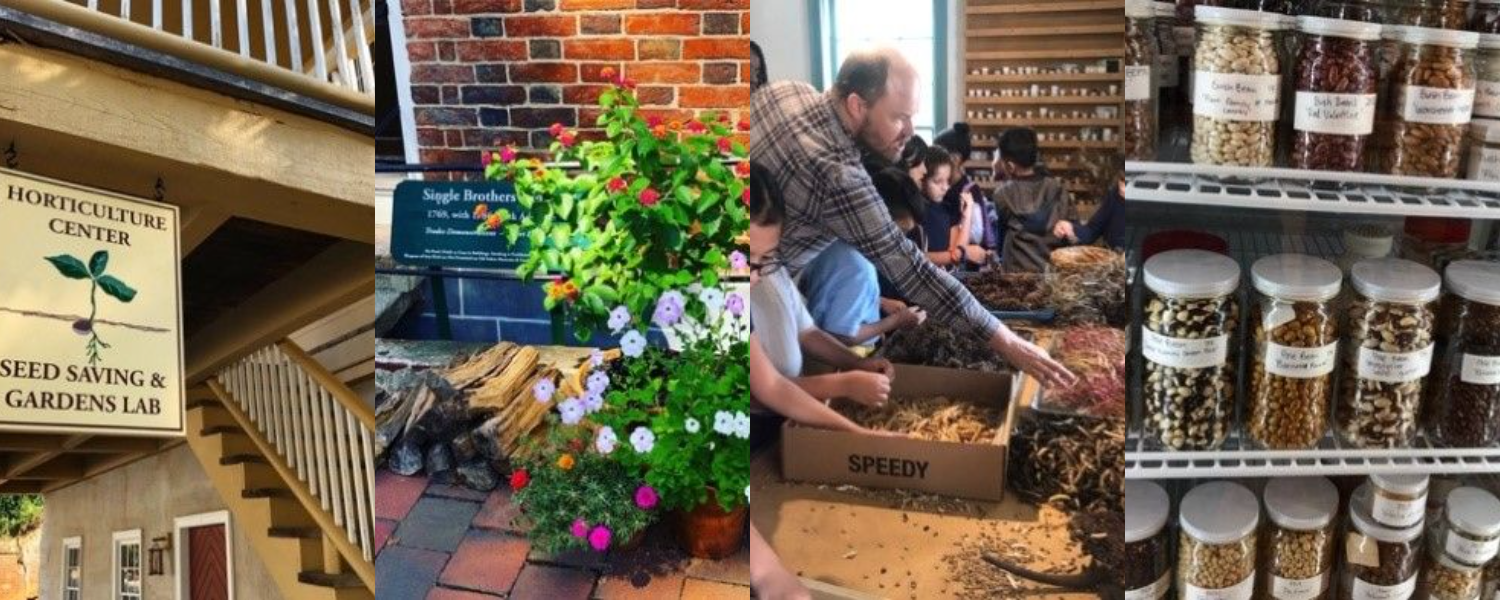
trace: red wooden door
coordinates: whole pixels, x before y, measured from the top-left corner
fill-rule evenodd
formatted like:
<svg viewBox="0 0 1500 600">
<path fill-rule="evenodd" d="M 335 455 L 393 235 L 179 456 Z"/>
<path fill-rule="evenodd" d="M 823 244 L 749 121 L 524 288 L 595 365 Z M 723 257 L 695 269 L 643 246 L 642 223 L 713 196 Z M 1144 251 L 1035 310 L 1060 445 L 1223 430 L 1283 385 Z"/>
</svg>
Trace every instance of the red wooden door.
<svg viewBox="0 0 1500 600">
<path fill-rule="evenodd" d="M 211 525 L 189 529 L 189 562 L 188 567 L 190 600 L 228 600 L 227 562 L 224 525 Z"/>
</svg>

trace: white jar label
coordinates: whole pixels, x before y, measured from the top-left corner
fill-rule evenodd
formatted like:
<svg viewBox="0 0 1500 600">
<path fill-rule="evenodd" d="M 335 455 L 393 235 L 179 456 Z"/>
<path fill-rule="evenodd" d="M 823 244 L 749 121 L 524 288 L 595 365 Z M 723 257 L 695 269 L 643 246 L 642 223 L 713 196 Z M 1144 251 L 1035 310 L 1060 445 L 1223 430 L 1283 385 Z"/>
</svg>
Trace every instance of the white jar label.
<svg viewBox="0 0 1500 600">
<path fill-rule="evenodd" d="M 1483 148 L 1476 145 L 1471 152 L 1468 179 L 1478 181 L 1500 181 L 1500 149 L 1490 148 Z"/>
<path fill-rule="evenodd" d="M 1404 383 L 1418 380 L 1428 375 L 1433 355 L 1433 344 L 1429 345 L 1423 349 L 1411 352 L 1399 353 L 1384 352 L 1367 348 L 1360 348 L 1358 355 L 1357 374 L 1359 378 L 1386 383 Z"/>
<path fill-rule="evenodd" d="M 1180 78 L 1177 56 L 1164 54 L 1157 57 L 1157 70 L 1159 74 L 1158 87 L 1178 87 Z"/>
<path fill-rule="evenodd" d="M 1421 522 L 1425 516 L 1426 498 L 1425 494 L 1413 500 L 1400 500 L 1387 497 L 1377 493 L 1373 497 L 1372 515 L 1377 522 L 1390 527 L 1401 528 L 1411 527 Z"/>
<path fill-rule="evenodd" d="M 1170 337 L 1155 333 L 1147 329 L 1143 329 L 1143 353 L 1146 359 L 1154 363 L 1167 367 L 1189 369 L 1199 369 L 1224 366 L 1227 362 L 1229 336 L 1223 335 L 1201 339 L 1191 339 Z"/>
<path fill-rule="evenodd" d="M 1149 100 L 1155 84 L 1152 74 L 1152 68 L 1148 65 L 1124 66 L 1125 83 L 1124 88 L 1124 100 L 1129 101 Z"/>
<path fill-rule="evenodd" d="M 1492 118 L 1500 119 L 1500 81 L 1478 81 L 1476 87 L 1476 94 L 1473 111 L 1473 117 Z"/>
<path fill-rule="evenodd" d="M 1325 588 L 1328 574 L 1324 573 L 1311 578 L 1303 579 L 1288 579 L 1277 576 L 1273 576 L 1273 587 L 1271 596 L 1278 600 L 1311 600 L 1321 594 Z"/>
<path fill-rule="evenodd" d="M 1478 385 L 1491 385 L 1500 384 L 1500 356 L 1489 356 L 1469 354 L 1462 354 L 1461 363 L 1461 382 Z"/>
<path fill-rule="evenodd" d="M 1377 100 L 1377 94 L 1347 94 L 1308 92 L 1296 91 L 1294 126 L 1295 130 L 1321 134 L 1348 135 L 1370 135 L 1373 131 Z"/>
<path fill-rule="evenodd" d="M 1266 352 L 1265 365 L 1267 372 L 1274 375 L 1291 378 L 1302 379 L 1321 377 L 1330 374 L 1335 368 L 1337 352 L 1337 341 L 1324 346 L 1308 348 L 1285 346 L 1274 343 L 1268 343 Z"/>
<path fill-rule="evenodd" d="M 1457 561 L 1471 565 L 1481 565 L 1487 563 L 1495 557 L 1500 548 L 1500 538 L 1486 541 L 1475 541 L 1458 535 L 1450 531 L 1447 536 L 1445 547 L 1447 554 Z"/>
<path fill-rule="evenodd" d="M 1125 600 L 1158 600 L 1166 594 L 1170 586 L 1171 570 L 1169 569 L 1155 582 L 1145 587 L 1132 590 L 1126 590 L 1125 595 Z"/>
<path fill-rule="evenodd" d="M 1368 583 L 1355 577 L 1352 589 L 1352 600 L 1405 600 L 1411 597 L 1415 590 L 1417 577 L 1413 576 L 1404 582 L 1393 586 L 1381 586 Z"/>
<path fill-rule="evenodd" d="M 1190 584 L 1183 584 L 1186 589 L 1182 590 L 1182 600 L 1249 600 L 1252 596 L 1254 589 L 1254 572 L 1252 571 L 1250 576 L 1238 583 L 1230 587 L 1214 589 L 1199 588 Z"/>
<path fill-rule="evenodd" d="M 1196 71 L 1193 91 L 1194 105 L 1194 114 L 1222 120 L 1268 122 L 1277 120 L 1280 79 L 1279 75 L 1251 75 Z"/>
<path fill-rule="evenodd" d="M 1446 125 L 1463 125 L 1469 122 L 1474 108 L 1475 90 L 1471 89 L 1466 90 L 1417 86 L 1407 86 L 1402 108 L 1402 119 L 1407 122 Z"/>
</svg>

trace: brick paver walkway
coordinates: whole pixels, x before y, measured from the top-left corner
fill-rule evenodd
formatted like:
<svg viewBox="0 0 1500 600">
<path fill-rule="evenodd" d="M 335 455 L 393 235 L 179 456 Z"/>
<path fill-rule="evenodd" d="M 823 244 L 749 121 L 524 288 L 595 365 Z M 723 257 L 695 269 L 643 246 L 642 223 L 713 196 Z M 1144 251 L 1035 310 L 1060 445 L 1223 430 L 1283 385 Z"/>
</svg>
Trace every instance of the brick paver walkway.
<svg viewBox="0 0 1500 600">
<path fill-rule="evenodd" d="M 377 474 L 376 531 L 378 594 L 381 600 L 482 600 L 498 598 L 565 600 L 646 599 L 748 599 L 748 548 L 721 562 L 689 558 L 678 548 L 661 522 L 649 530 L 643 545 L 633 551 L 604 554 L 583 551 L 551 556 L 532 548 L 524 532 L 510 522 L 517 512 L 506 486 L 487 494 L 456 487 L 431 484 L 423 477 L 404 477 L 382 470 Z"/>
</svg>

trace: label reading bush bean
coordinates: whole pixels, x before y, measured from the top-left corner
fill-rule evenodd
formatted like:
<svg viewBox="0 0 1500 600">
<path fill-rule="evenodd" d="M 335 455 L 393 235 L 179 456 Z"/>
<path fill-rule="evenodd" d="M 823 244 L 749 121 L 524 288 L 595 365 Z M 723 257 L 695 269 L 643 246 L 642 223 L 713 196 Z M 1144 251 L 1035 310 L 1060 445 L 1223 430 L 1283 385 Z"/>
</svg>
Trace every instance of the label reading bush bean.
<svg viewBox="0 0 1500 600">
<path fill-rule="evenodd" d="M 1155 82 L 1152 78 L 1152 70 L 1150 66 L 1138 65 L 1124 67 L 1125 83 L 1124 89 L 1125 93 L 1124 97 L 1126 101 L 1150 100 L 1152 90 L 1155 86 Z"/>
<path fill-rule="evenodd" d="M 1280 77 L 1276 75 L 1254 75 L 1221 73 L 1196 70 L 1193 91 L 1194 114 L 1223 120 L 1269 122 L 1277 120 Z"/>
<path fill-rule="evenodd" d="M 1480 148 L 1476 147 L 1471 156 L 1468 178 L 1472 180 L 1483 181 L 1500 181 L 1500 149 Z"/>
<path fill-rule="evenodd" d="M 1353 600 L 1405 600 L 1411 597 L 1415 590 L 1417 576 L 1414 575 L 1404 582 L 1393 586 L 1381 586 L 1368 583 L 1361 579 L 1355 578 L 1352 593 Z"/>
<path fill-rule="evenodd" d="M 1500 118 L 1500 81 L 1478 81 L 1476 88 L 1476 96 L 1473 109 L 1473 117 Z"/>
<path fill-rule="evenodd" d="M 1494 557 L 1500 549 L 1500 539 L 1481 541 L 1472 540 L 1449 531 L 1445 545 L 1447 553 L 1453 558 L 1466 564 L 1484 564 Z"/>
<path fill-rule="evenodd" d="M 1272 597 L 1281 600 L 1311 600 L 1319 596 L 1324 590 L 1327 577 L 1327 572 L 1314 577 L 1303 579 L 1288 579 L 1278 576 L 1274 576 Z"/>
<path fill-rule="evenodd" d="M 1406 122 L 1447 125 L 1463 125 L 1469 122 L 1474 108 L 1475 90 L 1450 89 L 1419 86 L 1407 86 L 1403 102 L 1402 119 Z"/>
<path fill-rule="evenodd" d="M 1294 126 L 1296 130 L 1322 134 L 1345 135 L 1367 135 L 1372 134 L 1377 102 L 1377 94 L 1346 94 L 1296 91 Z"/>
<path fill-rule="evenodd" d="M 1145 587 L 1133 590 L 1127 590 L 1125 593 L 1125 600 L 1158 600 L 1166 594 L 1170 586 L 1171 572 L 1169 569 L 1155 582 Z"/>
<path fill-rule="evenodd" d="M 1429 371 L 1433 354 L 1433 344 L 1429 345 L 1420 350 L 1403 353 L 1385 352 L 1368 348 L 1360 348 L 1358 357 L 1357 374 L 1359 378 L 1386 383 L 1403 383 L 1417 380 L 1426 376 Z"/>
<path fill-rule="evenodd" d="M 1223 366 L 1227 361 L 1229 335 L 1223 335 L 1200 339 L 1188 339 L 1165 336 L 1143 328 L 1143 353 L 1146 359 L 1163 366 L 1187 369 L 1198 369 Z"/>
<path fill-rule="evenodd" d="M 1426 496 L 1424 495 L 1413 500 L 1398 500 L 1376 494 L 1373 500 L 1372 510 L 1373 516 L 1377 522 L 1390 526 L 1400 528 L 1409 527 L 1418 523 L 1425 517 Z"/>
<path fill-rule="evenodd" d="M 1462 361 L 1461 380 L 1465 383 L 1480 385 L 1491 385 L 1500 384 L 1500 356 L 1487 356 L 1471 354 L 1462 354 Z"/>
<path fill-rule="evenodd" d="M 1335 365 L 1337 353 L 1337 342 L 1325 346 L 1309 348 L 1286 346 L 1271 342 L 1266 345 L 1266 369 L 1268 373 L 1284 377 L 1302 379 L 1321 377 L 1332 372 Z"/>
<path fill-rule="evenodd" d="M 1185 589 L 1182 596 L 1183 600 L 1249 600 L 1252 596 L 1254 589 L 1254 572 L 1252 571 L 1250 576 L 1239 583 L 1227 588 L 1209 589 L 1202 588 L 1189 584 L 1185 584 Z"/>
</svg>

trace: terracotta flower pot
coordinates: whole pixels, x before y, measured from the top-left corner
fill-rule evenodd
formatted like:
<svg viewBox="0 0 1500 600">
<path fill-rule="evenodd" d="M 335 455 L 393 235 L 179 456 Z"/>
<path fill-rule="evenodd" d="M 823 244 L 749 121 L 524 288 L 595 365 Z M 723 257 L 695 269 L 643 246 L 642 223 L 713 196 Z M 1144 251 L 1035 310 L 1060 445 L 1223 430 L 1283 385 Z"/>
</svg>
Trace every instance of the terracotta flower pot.
<svg viewBox="0 0 1500 600">
<path fill-rule="evenodd" d="M 733 511 L 725 512 L 718 504 L 715 490 L 710 488 L 707 501 L 690 510 L 677 510 L 673 512 L 676 534 L 679 544 L 691 555 L 698 558 L 717 559 L 725 558 L 739 550 L 744 538 L 748 513 L 747 506 L 742 504 Z"/>
</svg>

